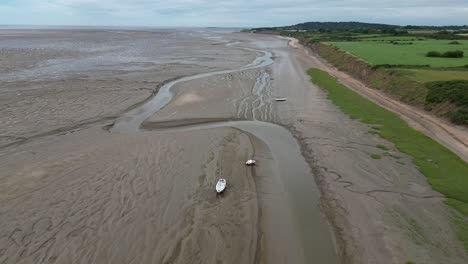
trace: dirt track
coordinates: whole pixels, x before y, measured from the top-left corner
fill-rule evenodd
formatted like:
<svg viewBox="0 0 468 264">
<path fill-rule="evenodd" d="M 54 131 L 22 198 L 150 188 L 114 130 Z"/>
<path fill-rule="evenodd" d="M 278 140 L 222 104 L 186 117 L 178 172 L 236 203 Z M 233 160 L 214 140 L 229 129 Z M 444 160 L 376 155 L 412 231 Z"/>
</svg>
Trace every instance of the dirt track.
<svg viewBox="0 0 468 264">
<path fill-rule="evenodd" d="M 378 137 L 367 134 L 368 127 L 347 117 L 328 101 L 322 91 L 310 83 L 305 70 L 318 64 L 276 37 L 248 34 L 209 32 L 72 32 L 55 41 L 62 47 L 74 34 L 99 44 L 101 35 L 114 40 L 111 44 L 90 48 L 89 59 L 71 58 L 65 62 L 77 64 L 58 75 L 51 75 L 58 69 L 56 57 L 65 52 L 50 52 L 54 59 L 28 69 L 22 69 L 27 63 L 8 68 L 8 88 L 1 91 L 0 99 L 8 103 L 9 113 L 0 121 L 8 122 L 1 132 L 8 145 L 0 149 L 0 221 L 0 262 L 7 263 L 310 263 L 314 261 L 321 263 L 353 263 L 403 263 L 410 260 L 423 263 L 465 263 L 466 256 L 450 225 L 449 214 L 440 194 L 433 192 L 407 156 L 397 152 L 391 144 Z M 398 159 L 386 156 L 381 160 L 372 160 L 368 154 L 380 151 L 376 144 L 385 144 Z M 214 195 L 213 185 L 220 176 L 228 179 L 228 190 L 221 198 Z M 158 85 L 178 76 L 196 76 L 170 86 Z M 99 57 L 100 68 L 84 73 L 82 65 L 94 66 L 95 56 Z M 265 52 L 272 52 L 273 64 L 260 65 Z M 250 157 L 257 159 L 259 165 L 252 169 L 242 163 Z M 152 87 L 167 87 L 170 92 L 152 96 Z M 131 83 L 135 80 L 148 84 L 148 89 L 136 89 Z M 74 84 L 78 73 L 82 84 L 74 86 L 59 85 L 51 91 L 58 82 Z M 37 37 L 23 33 L 27 44 Z M 41 77 L 40 81 L 20 79 L 37 75 Z M 288 97 L 286 102 L 274 102 L 274 97 Z M 124 55 L 114 62 L 114 50 Z M 110 84 L 101 86 L 96 81 L 102 79 Z M 51 108 L 56 117 L 41 110 Z M 46 33 L 44 38 L 32 42 L 50 41 Z M 119 89 L 112 89 L 112 82 L 121 85 Z M 143 104 L 139 103 L 145 96 L 150 96 Z M 163 50 L 169 42 L 172 50 Z M 87 89 L 77 97 L 76 91 Z M 61 102 L 53 107 L 49 102 Z"/>
</svg>

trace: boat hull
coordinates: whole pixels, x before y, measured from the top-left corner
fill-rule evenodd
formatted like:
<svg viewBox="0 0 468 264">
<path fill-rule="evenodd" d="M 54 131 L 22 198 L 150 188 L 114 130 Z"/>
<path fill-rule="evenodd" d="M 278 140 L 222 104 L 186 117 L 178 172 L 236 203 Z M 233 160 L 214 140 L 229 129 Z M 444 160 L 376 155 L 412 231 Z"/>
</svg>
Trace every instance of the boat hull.
<svg viewBox="0 0 468 264">
<path fill-rule="evenodd" d="M 218 181 L 216 185 L 216 191 L 217 193 L 221 193 L 225 191 L 226 187 L 226 181 L 225 179 L 222 179 L 218 180 Z"/>
</svg>

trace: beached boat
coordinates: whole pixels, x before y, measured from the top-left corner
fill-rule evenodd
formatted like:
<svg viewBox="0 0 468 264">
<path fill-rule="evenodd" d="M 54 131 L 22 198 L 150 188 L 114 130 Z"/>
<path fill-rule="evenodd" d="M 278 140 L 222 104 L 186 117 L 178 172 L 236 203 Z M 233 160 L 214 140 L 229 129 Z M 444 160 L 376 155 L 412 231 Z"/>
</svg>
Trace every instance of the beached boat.
<svg viewBox="0 0 468 264">
<path fill-rule="evenodd" d="M 216 185 L 216 192 L 218 193 L 222 193 L 226 188 L 226 183 L 227 185 L 226 179 L 219 179 Z"/>
<path fill-rule="evenodd" d="M 248 159 L 250 160 L 247 160 L 245 164 L 248 166 L 250 166 L 255 165 L 256 161 L 252 159 Z"/>
</svg>

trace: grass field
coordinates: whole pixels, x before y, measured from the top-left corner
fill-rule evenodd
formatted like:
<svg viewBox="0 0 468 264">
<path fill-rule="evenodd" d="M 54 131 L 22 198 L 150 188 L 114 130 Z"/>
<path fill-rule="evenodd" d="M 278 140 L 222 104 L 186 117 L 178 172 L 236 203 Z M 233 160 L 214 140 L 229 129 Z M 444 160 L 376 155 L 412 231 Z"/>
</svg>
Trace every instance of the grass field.
<svg viewBox="0 0 468 264">
<path fill-rule="evenodd" d="M 397 115 L 375 104 L 337 82 L 337 79 L 325 72 L 317 69 L 311 69 L 307 72 L 311 77 L 313 82 L 323 89 L 327 91 L 329 99 L 339 107 L 344 113 L 365 123 L 375 125 L 379 125 L 380 130 L 376 131 L 377 134 L 395 144 L 399 151 L 409 154 L 413 157 L 413 161 L 418 167 L 422 174 L 426 176 L 433 189 L 444 194 L 447 198 L 446 203 L 459 211 L 462 214 L 457 216 L 456 221 L 459 227 L 459 236 L 468 251 L 468 222 L 465 220 L 468 215 L 468 163 L 466 163 L 456 155 L 435 141 L 410 127 Z"/>
<path fill-rule="evenodd" d="M 395 45 L 388 42 L 369 41 L 353 42 L 326 42 L 326 44 L 332 45 L 348 52 L 368 62 L 373 65 L 389 64 L 400 65 L 429 65 L 432 67 L 455 67 L 468 65 L 468 40 L 459 40 L 458 42 L 463 43 L 460 45 L 449 45 L 450 40 L 425 40 L 423 41 L 414 41 L 412 45 Z M 455 50 L 461 50 L 465 52 L 465 58 L 429 58 L 424 55 L 429 51 L 436 51 L 443 52 Z"/>
<path fill-rule="evenodd" d="M 462 80 L 468 80 L 468 71 L 457 71 L 439 70 L 417 69 L 398 69 L 394 70 L 404 75 L 412 80 L 422 83 L 437 81 Z"/>
</svg>

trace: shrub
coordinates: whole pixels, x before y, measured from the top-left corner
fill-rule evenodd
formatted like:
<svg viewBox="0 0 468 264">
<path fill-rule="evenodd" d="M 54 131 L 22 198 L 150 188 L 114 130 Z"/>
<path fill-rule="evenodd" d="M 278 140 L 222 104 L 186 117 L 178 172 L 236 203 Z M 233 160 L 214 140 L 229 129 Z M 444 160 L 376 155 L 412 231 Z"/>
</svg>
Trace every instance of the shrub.
<svg viewBox="0 0 468 264">
<path fill-rule="evenodd" d="M 467 125 L 468 123 L 468 109 L 460 109 L 460 110 L 453 112 L 449 113 L 449 117 L 452 122 L 456 124 L 463 125 Z"/>
<path fill-rule="evenodd" d="M 461 43 L 457 41 L 452 41 L 447 44 L 454 45 L 460 45 Z"/>
<path fill-rule="evenodd" d="M 389 150 L 389 148 L 384 145 L 379 144 L 378 143 L 377 148 L 384 150 Z"/>
<path fill-rule="evenodd" d="M 426 57 L 441 57 L 442 54 L 440 52 L 434 51 L 430 51 L 426 53 Z"/>
<path fill-rule="evenodd" d="M 468 125 L 468 81 L 464 80 L 454 80 L 450 81 L 441 81 L 433 82 L 426 84 L 428 91 L 427 95 L 425 99 L 425 109 L 431 110 L 433 106 L 438 105 L 445 102 L 449 102 L 456 105 L 459 109 L 448 113 L 448 117 L 453 123 L 463 125 Z"/>
<path fill-rule="evenodd" d="M 448 51 L 443 53 L 442 56 L 442 57 L 451 58 L 463 58 L 464 56 L 464 52 L 460 50 L 455 50 L 457 51 Z"/>
<path fill-rule="evenodd" d="M 410 69 L 415 68 L 413 69 L 424 68 L 428 68 L 432 67 L 428 64 L 420 65 L 414 65 L 396 64 L 377 64 L 379 65 L 374 65 L 373 64 L 372 69 L 387 68 L 405 68 Z"/>
<path fill-rule="evenodd" d="M 453 58 L 463 58 L 464 56 L 464 52 L 460 50 L 457 50 L 453 51 L 447 51 L 443 53 L 441 53 L 437 51 L 430 51 L 426 53 L 426 57 L 436 57 Z"/>
<path fill-rule="evenodd" d="M 393 40 L 388 43 L 390 43 L 396 45 L 411 45 L 414 43 L 412 42 L 405 42 L 405 40 L 401 40 L 397 39 L 398 40 Z"/>
<path fill-rule="evenodd" d="M 445 101 L 449 101 L 459 106 L 468 106 L 468 80 L 453 80 L 451 81 L 439 81 L 427 83 L 426 86 L 428 89 L 428 93 L 426 97 L 426 103 L 441 103 Z"/>
</svg>

